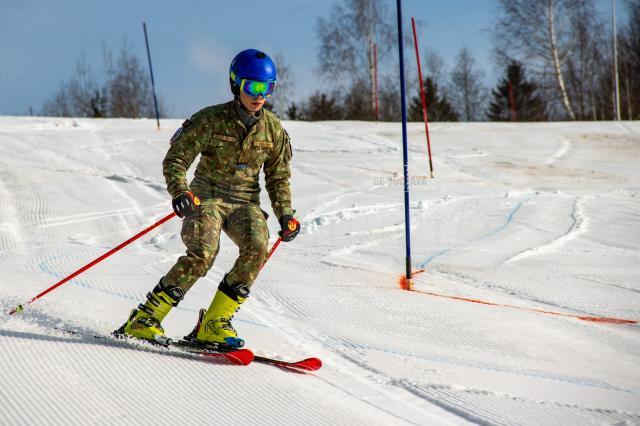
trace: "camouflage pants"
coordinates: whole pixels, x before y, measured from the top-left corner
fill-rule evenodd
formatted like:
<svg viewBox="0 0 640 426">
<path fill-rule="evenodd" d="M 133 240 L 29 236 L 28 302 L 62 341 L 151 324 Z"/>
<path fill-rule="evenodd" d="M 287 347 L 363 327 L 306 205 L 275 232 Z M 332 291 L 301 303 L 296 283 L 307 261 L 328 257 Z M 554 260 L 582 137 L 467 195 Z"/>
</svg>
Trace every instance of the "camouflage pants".
<svg viewBox="0 0 640 426">
<path fill-rule="evenodd" d="M 269 234 L 265 216 L 259 205 L 255 203 L 236 203 L 228 202 L 220 198 L 202 201 L 199 214 L 194 217 L 183 220 L 181 237 L 187 248 L 186 255 L 180 257 L 163 279 L 163 286 L 168 287 L 177 286 L 187 292 L 200 277 L 204 277 L 213 264 L 219 248 L 221 230 L 223 230 L 239 248 L 239 256 L 232 268 L 227 275 L 227 283 L 232 284 L 241 283 L 250 286 L 254 282 L 267 255 Z"/>
</svg>

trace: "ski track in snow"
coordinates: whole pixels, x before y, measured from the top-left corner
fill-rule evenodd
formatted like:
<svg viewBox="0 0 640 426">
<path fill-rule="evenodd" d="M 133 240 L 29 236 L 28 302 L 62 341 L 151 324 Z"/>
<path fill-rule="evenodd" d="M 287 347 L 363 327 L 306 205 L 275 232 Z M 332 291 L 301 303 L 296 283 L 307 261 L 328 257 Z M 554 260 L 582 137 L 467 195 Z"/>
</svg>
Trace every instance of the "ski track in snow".
<svg viewBox="0 0 640 426">
<path fill-rule="evenodd" d="M 549 166 L 556 162 L 557 161 L 563 159 L 571 149 L 571 142 L 568 140 L 564 139 L 563 138 L 561 147 L 544 163 L 548 166 Z"/>
<path fill-rule="evenodd" d="M 509 212 L 504 219 L 504 222 L 495 228 L 488 230 L 464 243 L 454 247 L 447 247 L 439 250 L 432 254 L 425 260 L 419 264 L 419 268 L 423 269 L 436 259 L 452 251 L 460 248 L 466 245 L 492 237 L 505 229 L 513 220 L 515 215 L 526 202 L 539 194 L 535 193 L 525 197 L 514 206 Z"/>
<path fill-rule="evenodd" d="M 398 290 L 397 279 L 404 270 L 404 234 L 402 188 L 401 175 L 400 128 L 397 123 L 284 123 L 293 139 L 293 194 L 303 229 L 297 241 L 282 245 L 269 261 L 234 323 L 255 352 L 291 360 L 317 355 L 325 367 L 314 374 L 292 374 L 264 365 L 237 367 L 103 342 L 87 336 L 115 330 L 183 251 L 176 219 L 38 301 L 22 315 L 8 318 L 7 311 L 133 235 L 171 210 L 159 165 L 178 120 L 164 120 L 158 133 L 153 120 L 103 120 L 0 117 L 0 233 L 0 352 L 0 424 L 174 424 L 178 423 L 319 424 L 640 424 L 640 327 L 589 323 L 573 319 L 430 297 Z M 432 124 L 436 179 L 411 185 L 411 228 L 415 267 L 427 270 L 415 277 L 415 286 L 434 292 L 567 313 L 639 318 L 640 228 L 640 181 L 634 161 L 640 151 L 640 125 L 603 123 L 496 124 Z M 216 264 L 163 323 L 169 334 L 177 337 L 192 330 L 198 308 L 207 306 L 221 277 L 234 261 L 237 251 L 225 236 Z M 424 129 L 418 122 L 409 125 L 411 175 L 425 175 Z M 150 417 L 149 402 L 169 400 L 178 408 Z M 279 229 L 272 219 L 268 220 L 273 236 Z"/>
<path fill-rule="evenodd" d="M 565 234 L 547 243 L 540 246 L 528 249 L 508 259 L 507 262 L 516 261 L 526 258 L 530 256 L 555 252 L 559 250 L 571 241 L 588 231 L 589 222 L 584 212 L 583 206 L 584 202 L 579 196 L 575 201 L 571 214 L 572 224 Z"/>
</svg>

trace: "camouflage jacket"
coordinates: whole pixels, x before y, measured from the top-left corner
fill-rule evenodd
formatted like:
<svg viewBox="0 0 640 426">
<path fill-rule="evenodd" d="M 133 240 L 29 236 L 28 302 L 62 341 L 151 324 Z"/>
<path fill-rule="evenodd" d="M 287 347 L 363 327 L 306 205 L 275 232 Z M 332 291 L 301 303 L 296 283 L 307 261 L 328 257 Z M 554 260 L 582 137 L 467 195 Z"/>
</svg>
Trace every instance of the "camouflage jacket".
<svg viewBox="0 0 640 426">
<path fill-rule="evenodd" d="M 274 113 L 263 109 L 260 119 L 247 130 L 241 121 L 231 101 L 227 103 L 204 108 L 185 121 L 171 139 L 171 145 L 163 161 L 163 173 L 166 180 L 168 192 L 174 197 L 185 191 L 191 190 L 199 197 L 206 200 L 216 197 L 221 197 L 229 201 L 239 201 L 259 202 L 260 187 L 259 182 L 259 169 L 264 168 L 266 187 L 275 215 L 279 218 L 285 214 L 293 214 L 289 180 L 291 175 L 289 165 L 292 155 L 289 136 Z M 186 177 L 187 171 L 199 153 L 201 157 L 193 180 L 189 186 Z"/>
</svg>

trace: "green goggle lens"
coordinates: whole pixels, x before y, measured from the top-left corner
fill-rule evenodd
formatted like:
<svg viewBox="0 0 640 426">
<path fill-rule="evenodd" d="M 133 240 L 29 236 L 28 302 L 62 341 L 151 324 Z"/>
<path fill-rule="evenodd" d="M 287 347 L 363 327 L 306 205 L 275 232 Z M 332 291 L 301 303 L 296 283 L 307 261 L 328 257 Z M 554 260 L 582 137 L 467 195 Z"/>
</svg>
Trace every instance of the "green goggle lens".
<svg viewBox="0 0 640 426">
<path fill-rule="evenodd" d="M 248 95 L 252 97 L 257 97 L 261 95 L 266 98 L 270 96 L 275 89 L 275 81 L 270 82 L 258 81 L 246 79 L 242 80 L 241 89 Z"/>
</svg>

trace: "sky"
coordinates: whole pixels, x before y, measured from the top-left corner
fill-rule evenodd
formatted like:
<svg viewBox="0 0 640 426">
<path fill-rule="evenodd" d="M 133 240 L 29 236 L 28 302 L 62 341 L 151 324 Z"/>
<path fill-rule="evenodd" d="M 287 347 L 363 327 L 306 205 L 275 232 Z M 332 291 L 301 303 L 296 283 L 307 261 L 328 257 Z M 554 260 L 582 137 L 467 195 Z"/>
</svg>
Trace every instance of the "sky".
<svg viewBox="0 0 640 426">
<path fill-rule="evenodd" d="M 229 101 L 228 66 L 236 53 L 247 48 L 258 48 L 273 56 L 278 54 L 284 57 L 293 75 L 295 87 L 293 99 L 302 99 L 327 85 L 316 71 L 320 45 L 316 32 L 316 24 L 319 17 L 328 17 L 331 9 L 339 0 L 300 0 L 248 1 L 194 0 L 187 2 L 163 0 L 109 0 L 0 0 L 0 115 L 27 115 L 31 107 L 37 115 L 45 100 L 55 92 L 61 82 L 69 79 L 79 58 L 84 56 L 97 75 L 103 67 L 103 48 L 115 53 L 126 42 L 147 67 L 142 21 L 147 23 L 157 92 L 172 117 L 185 117 L 205 106 Z M 485 75 L 485 85 L 492 86 L 498 81 L 499 71 L 494 68 L 490 32 L 495 14 L 495 0 L 403 0 L 404 31 L 410 36 L 410 16 L 420 22 L 418 38 L 421 50 L 435 51 L 443 58 L 446 66 L 453 66 L 456 55 L 463 46 L 469 48 Z M 415 75 L 414 49 L 405 47 L 405 65 Z M 598 9 L 605 17 L 610 11 L 610 0 L 596 0 Z M 392 15 L 395 19 L 395 1 L 384 0 Z M 413 90 L 413 84 L 409 82 L 409 91 Z"/>
</svg>

